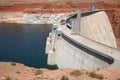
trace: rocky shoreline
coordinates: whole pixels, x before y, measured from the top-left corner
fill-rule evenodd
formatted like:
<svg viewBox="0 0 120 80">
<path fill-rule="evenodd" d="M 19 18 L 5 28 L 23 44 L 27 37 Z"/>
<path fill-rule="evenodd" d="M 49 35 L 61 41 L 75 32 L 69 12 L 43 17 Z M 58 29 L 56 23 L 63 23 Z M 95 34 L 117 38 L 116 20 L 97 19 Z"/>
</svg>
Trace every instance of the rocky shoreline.
<svg viewBox="0 0 120 80">
<path fill-rule="evenodd" d="M 37 14 L 30 13 L 16 12 L 1 12 L 0 15 L 0 23 L 12 23 L 27 24 L 52 24 L 53 21 L 57 18 L 65 14 L 62 13 L 58 14 L 51 14 L 53 13 L 49 14 L 41 14 L 35 13 Z"/>
<path fill-rule="evenodd" d="M 26 24 L 52 24 L 55 19 L 65 14 L 23 14 L 22 21 L 21 23 Z"/>
</svg>

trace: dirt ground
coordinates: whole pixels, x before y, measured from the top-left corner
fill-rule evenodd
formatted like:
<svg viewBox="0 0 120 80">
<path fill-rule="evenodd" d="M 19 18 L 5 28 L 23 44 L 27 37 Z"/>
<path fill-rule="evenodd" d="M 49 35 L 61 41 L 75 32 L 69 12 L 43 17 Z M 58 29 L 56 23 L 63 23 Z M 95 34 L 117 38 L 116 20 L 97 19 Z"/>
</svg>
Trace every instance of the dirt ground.
<svg viewBox="0 0 120 80">
<path fill-rule="evenodd" d="M 70 79 L 68 80 L 119 80 L 120 78 L 120 71 L 111 69 L 104 69 L 88 70 L 81 70 L 76 73 L 70 74 L 73 72 L 75 72 L 75 70 L 71 69 L 64 69 L 52 70 L 44 69 L 40 69 L 42 72 L 42 74 L 36 75 L 36 70 L 39 70 L 31 67 L 28 67 L 22 64 L 10 62 L 0 62 L 0 80 L 62 80 L 60 79 L 64 76 L 68 78 Z M 96 74 L 93 75 L 99 74 L 97 75 L 102 75 L 102 79 L 101 77 L 96 78 L 98 77 L 92 77 L 90 76 L 91 72 Z M 78 75 L 73 75 L 76 74 Z"/>
</svg>

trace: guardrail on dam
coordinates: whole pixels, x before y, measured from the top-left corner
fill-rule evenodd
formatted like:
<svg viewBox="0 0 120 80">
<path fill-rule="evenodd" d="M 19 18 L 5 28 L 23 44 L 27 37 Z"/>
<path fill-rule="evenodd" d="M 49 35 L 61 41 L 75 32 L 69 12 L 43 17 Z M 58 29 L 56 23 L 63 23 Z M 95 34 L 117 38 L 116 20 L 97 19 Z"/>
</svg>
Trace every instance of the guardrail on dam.
<svg viewBox="0 0 120 80">
<path fill-rule="evenodd" d="M 108 63 L 108 64 L 112 64 L 114 61 L 115 60 L 111 57 L 102 53 L 95 50 L 86 46 L 83 44 L 77 42 L 71 38 L 64 34 L 62 34 L 62 38 L 71 44 L 79 49 L 80 49 L 85 52 L 91 55 L 104 61 Z"/>
<path fill-rule="evenodd" d="M 116 46 L 114 43 L 114 36 L 109 38 L 109 35 L 113 35 L 113 32 L 105 27 L 109 26 L 108 22 L 105 12 L 100 10 L 101 11 L 97 10 L 99 11 L 91 11 L 82 13 L 83 16 L 77 14 L 77 16 L 81 16 L 81 19 L 77 19 L 81 22 L 81 27 L 85 27 L 87 23 L 83 24 L 84 20 L 88 19 L 94 16 L 95 17 L 94 20 L 95 21 L 98 20 L 98 21 L 98 24 L 104 24 L 102 23 L 108 24 L 108 25 L 104 25 L 105 31 L 108 32 L 104 35 L 108 35 L 108 37 L 104 36 L 102 36 L 108 38 L 109 41 L 106 43 L 104 40 L 99 42 L 96 40 L 99 40 L 99 36 L 97 39 L 94 35 L 92 40 L 91 37 L 87 37 L 84 33 L 76 34 L 75 31 L 80 32 L 73 28 L 72 30 L 72 26 L 71 21 L 68 21 L 72 18 L 75 17 L 75 13 L 71 14 L 67 14 L 63 16 L 60 17 L 54 24 L 52 29 L 52 33 L 50 33 L 48 39 L 47 37 L 46 48 L 46 54 L 48 54 L 48 63 L 49 65 L 53 65 L 57 64 L 59 68 L 70 68 L 79 69 L 102 68 L 109 68 L 120 69 L 120 52 L 117 48 L 116 50 Z M 98 19 L 101 17 L 102 14 L 103 18 L 103 23 L 100 19 L 99 21 Z M 73 23 L 77 22 L 77 20 L 76 19 L 72 19 L 74 20 Z M 80 30 L 84 30 L 81 28 L 80 28 Z M 90 34 L 93 34 L 89 32 L 87 32 Z M 111 41 L 112 39 L 113 40 L 112 44 Z M 100 28 L 102 31 L 101 27 L 97 27 Z M 100 34 L 100 37 L 101 39 L 101 35 Z M 97 23 L 96 24 L 93 25 L 96 25 Z M 89 26 L 88 24 L 87 26 Z M 91 30 L 90 28 L 89 30 Z M 107 38 L 106 40 L 107 42 Z M 89 21 L 88 22 L 89 24 Z"/>
</svg>

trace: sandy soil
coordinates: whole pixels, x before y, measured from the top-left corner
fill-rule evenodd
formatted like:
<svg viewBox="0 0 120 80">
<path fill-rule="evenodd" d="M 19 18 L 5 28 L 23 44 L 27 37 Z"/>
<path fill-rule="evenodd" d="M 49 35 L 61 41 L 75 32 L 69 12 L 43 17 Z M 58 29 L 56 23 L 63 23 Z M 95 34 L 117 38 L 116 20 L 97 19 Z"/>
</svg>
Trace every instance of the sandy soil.
<svg viewBox="0 0 120 80">
<path fill-rule="evenodd" d="M 93 72 L 97 74 L 102 74 L 103 76 L 103 80 L 115 80 L 120 79 L 120 71 L 111 69 L 105 69 L 89 70 L 81 70 L 82 74 L 83 75 L 77 76 L 71 75 L 70 73 L 74 71 L 73 69 L 62 69 L 54 70 L 40 69 L 44 72 L 43 73 L 39 75 L 35 75 L 35 73 L 37 69 L 30 67 L 28 67 L 22 64 L 17 63 L 13 63 L 16 65 L 12 65 L 14 64 L 10 62 L 0 62 L 0 80 L 6 80 L 8 76 L 10 78 L 12 79 L 10 80 L 61 80 L 62 76 L 64 75 L 68 77 L 69 79 L 70 80 L 99 80 L 101 79 L 93 78 L 92 78 L 89 76 L 90 72 Z"/>
</svg>

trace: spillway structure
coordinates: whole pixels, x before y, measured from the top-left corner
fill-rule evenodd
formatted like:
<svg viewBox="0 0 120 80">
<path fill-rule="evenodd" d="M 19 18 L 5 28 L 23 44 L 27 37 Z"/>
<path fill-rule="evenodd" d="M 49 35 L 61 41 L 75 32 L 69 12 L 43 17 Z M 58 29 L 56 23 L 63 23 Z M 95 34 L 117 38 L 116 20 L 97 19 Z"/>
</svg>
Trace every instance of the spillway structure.
<svg viewBox="0 0 120 80">
<path fill-rule="evenodd" d="M 66 14 L 57 18 L 58 19 L 53 22 L 53 25 L 51 33 L 49 33 L 49 37 L 47 38 L 46 45 L 46 53 L 48 56 L 48 58 L 47 63 L 50 65 L 56 65 L 60 68 L 65 68 L 82 69 L 88 69 L 107 68 L 111 68 L 120 70 L 120 50 L 117 49 L 117 47 L 115 37 L 110 23 L 107 15 L 104 10 L 95 9 L 93 4 L 92 2 L 88 11 L 83 11 L 79 9 L 76 10 L 76 12 Z"/>
</svg>

